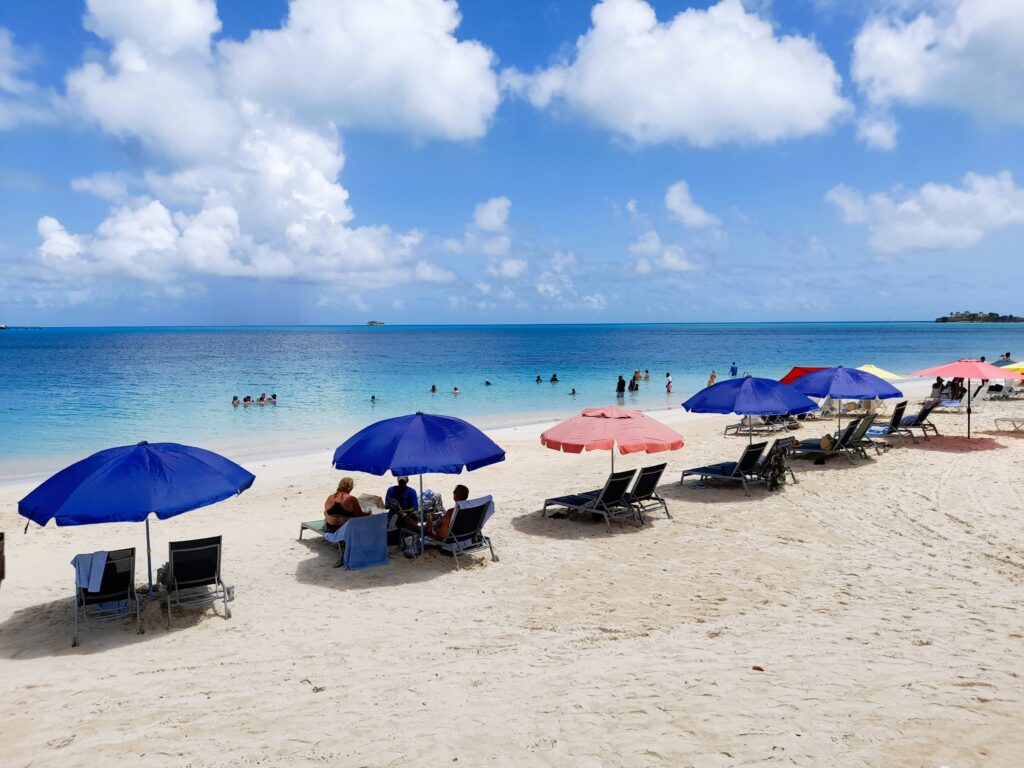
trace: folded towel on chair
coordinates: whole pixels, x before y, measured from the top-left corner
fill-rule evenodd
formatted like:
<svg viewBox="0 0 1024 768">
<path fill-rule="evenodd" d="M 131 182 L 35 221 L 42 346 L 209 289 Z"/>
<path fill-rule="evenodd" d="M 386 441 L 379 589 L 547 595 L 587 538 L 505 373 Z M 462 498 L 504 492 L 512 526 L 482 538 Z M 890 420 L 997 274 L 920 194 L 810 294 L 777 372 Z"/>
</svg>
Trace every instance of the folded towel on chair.
<svg viewBox="0 0 1024 768">
<path fill-rule="evenodd" d="M 387 536 L 388 514 L 375 514 L 363 517 L 350 518 L 338 531 L 325 534 L 325 539 L 331 542 L 345 544 L 343 559 L 346 569 L 352 570 L 389 564 L 387 545 Z"/>
</svg>

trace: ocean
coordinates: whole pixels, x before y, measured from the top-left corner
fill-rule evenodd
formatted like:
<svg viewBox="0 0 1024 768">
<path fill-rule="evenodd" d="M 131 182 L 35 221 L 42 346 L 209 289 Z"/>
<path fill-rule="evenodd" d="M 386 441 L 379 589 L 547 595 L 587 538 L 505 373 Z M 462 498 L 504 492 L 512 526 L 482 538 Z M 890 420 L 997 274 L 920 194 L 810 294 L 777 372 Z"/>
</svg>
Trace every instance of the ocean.
<svg viewBox="0 0 1024 768">
<path fill-rule="evenodd" d="M 566 417 L 584 407 L 613 402 L 617 375 L 629 377 L 635 369 L 650 370 L 651 379 L 625 398 L 625 405 L 642 409 L 674 407 L 705 385 L 712 369 L 725 378 L 734 359 L 740 372 L 779 378 L 793 365 L 877 365 L 900 373 L 962 357 L 987 356 L 990 361 L 1008 350 L 1024 357 L 1024 325 L 882 322 L 730 324 L 316 327 L 12 329 L 0 333 L 0 478 L 41 470 L 115 444 L 169 440 L 271 455 L 290 445 L 340 443 L 355 430 L 378 419 L 419 410 L 460 416 L 486 427 Z M 232 408 L 231 397 L 277 393 L 279 405 Z M 664 389 L 665 372 L 673 374 L 674 392 L 669 396 Z M 555 372 L 560 383 L 548 383 Z"/>
</svg>

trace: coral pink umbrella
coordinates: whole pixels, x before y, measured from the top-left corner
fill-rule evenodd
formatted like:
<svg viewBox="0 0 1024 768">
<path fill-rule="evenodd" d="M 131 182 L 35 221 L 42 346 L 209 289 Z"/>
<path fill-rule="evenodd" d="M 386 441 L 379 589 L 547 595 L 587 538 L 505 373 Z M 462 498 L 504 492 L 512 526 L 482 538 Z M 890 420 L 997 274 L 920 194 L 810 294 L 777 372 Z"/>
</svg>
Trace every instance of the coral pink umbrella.
<svg viewBox="0 0 1024 768">
<path fill-rule="evenodd" d="M 621 454 L 642 452 L 651 453 L 681 449 L 684 443 L 681 435 L 658 421 L 642 413 L 615 406 L 585 409 L 578 415 L 547 430 L 541 436 L 541 444 L 552 449 L 572 453 L 597 450 L 608 450 L 612 452 L 612 469 L 614 472 L 614 450 L 616 446 Z"/>
<path fill-rule="evenodd" d="M 942 376 L 948 378 L 962 378 L 968 381 L 967 393 L 968 397 L 967 415 L 968 419 L 968 438 L 970 438 L 971 426 L 971 380 L 993 380 L 997 379 L 1010 380 L 1024 380 L 1024 375 L 977 360 L 969 359 L 960 360 L 914 372 L 908 375 L 921 377 Z"/>
</svg>

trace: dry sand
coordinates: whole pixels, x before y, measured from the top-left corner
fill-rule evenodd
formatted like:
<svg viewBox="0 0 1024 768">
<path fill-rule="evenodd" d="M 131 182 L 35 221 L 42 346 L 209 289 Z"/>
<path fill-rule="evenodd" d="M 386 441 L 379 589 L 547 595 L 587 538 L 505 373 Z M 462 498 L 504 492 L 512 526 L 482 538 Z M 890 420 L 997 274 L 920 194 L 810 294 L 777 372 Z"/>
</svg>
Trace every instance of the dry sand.
<svg viewBox="0 0 1024 768">
<path fill-rule="evenodd" d="M 71 649 L 71 558 L 75 553 L 135 545 L 139 550 L 138 581 L 145 581 L 144 528 L 135 524 L 32 530 L 23 536 L 15 504 L 31 485 L 0 487 L 0 529 L 8 531 L 8 577 L 0 593 L 0 761 L 5 766 L 158 766 L 338 765 L 763 766 L 1024 766 L 1024 503 L 1021 499 L 1024 439 L 991 432 L 995 412 L 1024 412 L 1024 404 L 997 404 L 976 421 L 976 439 L 937 438 L 853 464 L 796 462 L 799 485 L 746 498 L 737 488 L 690 489 L 677 485 L 681 468 L 737 456 L 745 440 L 721 437 L 726 418 L 660 414 L 687 438 L 682 452 L 616 458 L 619 467 L 669 460 L 663 489 L 674 519 L 657 516 L 643 529 L 539 517 L 544 497 L 599 485 L 608 471 L 608 454 L 562 455 L 539 447 L 537 425 L 493 432 L 508 453 L 507 462 L 461 477 L 474 494 L 493 492 L 499 511 L 488 526 L 501 562 L 477 556 L 461 573 L 437 554 L 357 573 L 332 568 L 337 553 L 319 540 L 296 541 L 300 520 L 315 518 L 338 479 L 327 450 L 313 456 L 249 463 L 258 480 L 242 497 L 153 525 L 155 562 L 165 561 L 167 541 L 223 533 L 225 577 L 238 590 L 230 621 L 212 613 L 177 613 L 169 632 L 158 605 L 147 606 L 144 635 L 135 635 L 128 622 L 86 627 L 81 648 Z M 937 416 L 941 431 L 962 436 L 964 417 Z M 357 475 L 357 491 L 382 493 L 384 480 Z M 456 478 L 433 476 L 426 484 L 449 495 Z M 826 426 L 801 430 L 816 437 Z"/>
</svg>

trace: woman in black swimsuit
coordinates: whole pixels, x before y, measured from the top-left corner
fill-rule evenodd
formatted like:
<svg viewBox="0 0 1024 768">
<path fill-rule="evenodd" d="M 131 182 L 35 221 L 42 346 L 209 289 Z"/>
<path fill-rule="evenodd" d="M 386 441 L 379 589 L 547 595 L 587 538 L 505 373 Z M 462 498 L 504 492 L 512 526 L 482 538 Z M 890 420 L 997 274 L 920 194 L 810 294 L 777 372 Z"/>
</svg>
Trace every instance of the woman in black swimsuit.
<svg viewBox="0 0 1024 768">
<path fill-rule="evenodd" d="M 344 477 L 340 482 L 336 492 L 327 498 L 324 505 L 324 533 L 332 533 L 341 528 L 348 519 L 365 515 L 356 497 L 350 494 L 354 487 L 354 481 L 349 477 Z"/>
</svg>

